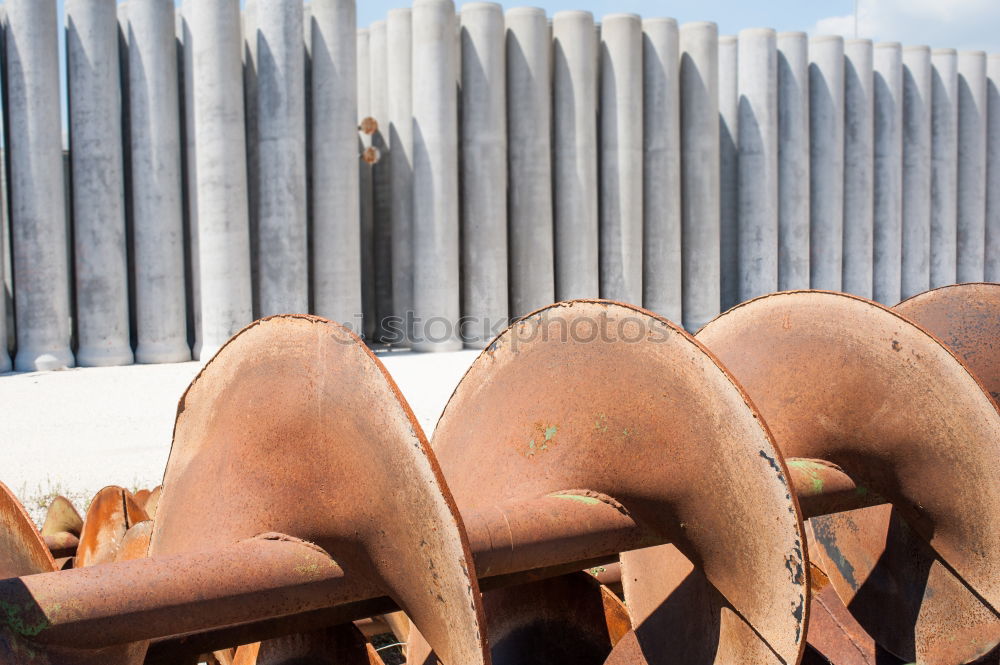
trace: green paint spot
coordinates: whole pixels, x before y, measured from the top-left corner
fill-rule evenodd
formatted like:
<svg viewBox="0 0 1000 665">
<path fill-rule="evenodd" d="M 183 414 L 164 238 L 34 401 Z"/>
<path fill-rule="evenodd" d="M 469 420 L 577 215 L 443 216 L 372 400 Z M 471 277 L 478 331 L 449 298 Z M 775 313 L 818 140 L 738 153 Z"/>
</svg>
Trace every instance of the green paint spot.
<svg viewBox="0 0 1000 665">
<path fill-rule="evenodd" d="M 788 460 L 788 467 L 795 468 L 805 471 L 808 475 L 811 483 L 811 493 L 818 494 L 822 493 L 824 485 L 822 477 L 819 474 L 819 470 L 825 470 L 824 465 L 809 460 L 797 459 Z"/>
<path fill-rule="evenodd" d="M 588 505 L 596 505 L 602 502 L 598 499 L 588 496 L 573 494 L 550 494 L 549 496 L 553 498 L 572 500 Z"/>
<path fill-rule="evenodd" d="M 597 567 L 593 568 L 591 568 L 588 572 L 594 576 L 596 577 L 598 575 L 606 571 L 606 567 Z"/>
<path fill-rule="evenodd" d="M 528 445 L 529 449 L 533 450 L 536 448 L 536 444 L 534 439 L 532 439 L 529 443 Z"/>
<path fill-rule="evenodd" d="M 868 494 L 868 490 L 865 486 L 858 485 L 855 490 L 856 495 L 862 497 L 866 496 Z"/>
<path fill-rule="evenodd" d="M 805 470 L 810 470 L 814 471 L 819 470 L 825 470 L 825 465 L 819 463 L 811 460 L 794 458 L 787 461 L 788 467 L 799 468 Z"/>
<path fill-rule="evenodd" d="M 544 432 L 545 441 L 550 441 L 556 434 L 558 430 L 557 426 L 552 425 L 546 428 Z"/>
<path fill-rule="evenodd" d="M 7 626 L 14 632 L 23 636 L 30 637 L 36 636 L 49 627 L 49 622 L 44 616 L 40 617 L 35 624 L 28 624 L 22 614 L 27 614 L 24 608 L 15 604 L 0 601 L 0 613 L 4 616 Z"/>
</svg>

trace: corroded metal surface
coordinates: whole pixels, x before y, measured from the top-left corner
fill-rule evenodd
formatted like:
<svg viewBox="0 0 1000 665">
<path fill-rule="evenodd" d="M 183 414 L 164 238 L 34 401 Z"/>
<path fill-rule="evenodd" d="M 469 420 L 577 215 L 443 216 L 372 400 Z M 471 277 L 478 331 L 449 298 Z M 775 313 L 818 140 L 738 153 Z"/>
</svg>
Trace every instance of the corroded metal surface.
<svg viewBox="0 0 1000 665">
<path fill-rule="evenodd" d="M 807 612 L 803 538 L 785 467 L 760 419 L 738 386 L 704 349 L 686 333 L 642 309 L 607 302 L 579 301 L 540 309 L 500 335 L 469 369 L 444 411 L 433 438 L 433 447 L 464 516 L 546 496 L 596 506 L 611 505 L 695 558 L 721 596 L 739 610 L 720 632 L 702 631 L 698 638 L 711 645 L 703 651 L 738 657 L 745 634 L 788 663 L 799 658 Z M 655 657 L 684 662 L 662 652 Z"/>
<path fill-rule="evenodd" d="M 74 567 L 83 567 L 111 562 L 115 560 L 125 534 L 132 525 L 150 519 L 128 490 L 117 486 L 104 487 L 94 498 L 86 514 L 74 560 Z"/>
<path fill-rule="evenodd" d="M 162 491 L 162 486 L 158 486 L 151 490 L 143 506 L 144 509 L 151 519 L 155 517 L 159 501 Z"/>
<path fill-rule="evenodd" d="M 994 403 L 969 371 L 936 339 L 892 311 L 864 299 L 823 292 L 796 292 L 767 296 L 736 307 L 707 325 L 698 336 L 737 377 L 761 412 L 784 455 L 820 459 L 837 464 L 860 488 L 885 496 L 913 530 L 983 600 L 996 608 L 1000 602 L 1000 477 L 1000 416 Z M 924 635 L 921 650 L 932 650 L 971 630 L 981 637 L 981 625 L 969 615 L 937 616 L 934 635 Z M 817 539 L 832 562 L 855 566 L 840 547 L 839 533 L 833 542 L 817 529 Z M 843 514 L 822 518 L 829 522 L 845 519 Z M 854 578 L 852 586 L 860 589 L 866 579 Z M 875 621 L 890 622 L 885 613 Z M 850 597 L 843 600 L 854 610 Z M 870 554 L 869 546 L 858 550 Z"/>
<path fill-rule="evenodd" d="M 973 662 L 1000 643 L 1000 620 L 943 564 L 929 545 L 913 531 L 892 506 L 879 506 L 811 519 L 816 545 L 809 550 L 829 574 L 831 585 L 859 622 L 882 646 L 907 662 L 946 663 L 953 664 Z"/>
<path fill-rule="evenodd" d="M 628 634 L 633 628 L 629 611 L 618 595 L 602 584 L 600 588 L 609 638 L 612 648 Z"/>
<path fill-rule="evenodd" d="M 83 524 L 83 520 L 71 502 L 63 496 L 56 496 L 50 504 L 47 510 L 45 520 L 41 529 L 41 533 L 46 545 L 57 559 L 73 556 L 79 544 L 79 538 Z"/>
<path fill-rule="evenodd" d="M 55 561 L 22 505 L 4 484 L 0 483 L 0 575 L 4 578 L 28 575 L 55 570 Z"/>
<path fill-rule="evenodd" d="M 378 591 L 371 586 L 353 584 L 345 579 L 345 572 L 324 550 L 310 543 L 281 534 L 264 534 L 213 550 L 158 558 L 141 558 L 53 573 L 0 580 L 0 597 L 22 603 L 22 626 L 37 626 L 26 635 L 39 648 L 58 647 L 88 649 L 113 644 L 142 641 L 166 635 L 184 635 L 215 625 L 240 625 L 259 618 L 262 612 L 291 614 L 349 603 Z M 108 593 L 124 586 L 130 593 Z"/>
<path fill-rule="evenodd" d="M 634 631 L 626 634 L 615 646 L 604 665 L 649 665 L 649 662 L 644 655 L 643 650 Z"/>
<path fill-rule="evenodd" d="M 777 665 L 785 660 L 759 638 L 753 628 L 744 621 L 716 588 L 706 580 L 704 573 L 672 544 L 622 554 L 623 586 L 626 600 L 635 628 L 635 633 L 647 661 L 652 665 L 675 663 L 764 663 Z M 795 637 L 804 642 L 805 628 L 798 625 Z M 731 553 L 733 561 L 739 561 L 739 549 L 735 546 Z M 748 590 L 756 587 L 755 581 L 747 584 Z"/>
<path fill-rule="evenodd" d="M 810 561 L 812 608 L 808 629 L 808 646 L 835 665 L 883 665 L 879 662 L 875 640 L 860 625 L 845 606 L 823 570 Z M 810 552 L 815 552 L 813 539 L 809 538 Z"/>
<path fill-rule="evenodd" d="M 142 648 L 129 645 L 91 651 L 76 649 L 70 650 L 57 648 L 41 649 L 30 640 L 48 625 L 47 619 L 33 614 L 33 606 L 30 593 L 26 593 L 17 582 L 17 576 L 33 576 L 58 570 L 55 563 L 39 532 L 35 528 L 23 507 L 4 485 L 0 482 L 0 579 L 10 578 L 7 592 L 0 591 L 0 610 L 5 620 L 0 626 L 0 661 L 6 665 L 139 665 L 142 661 Z"/>
<path fill-rule="evenodd" d="M 486 645 L 478 627 L 482 612 L 468 545 L 457 520 L 457 512 L 417 422 L 383 366 L 355 335 L 337 324 L 310 316 L 279 316 L 254 323 L 230 340 L 199 374 L 181 400 L 150 549 L 151 556 L 207 551 L 271 530 L 312 541 L 329 552 L 359 586 L 375 586 L 398 602 L 446 661 L 472 665 L 486 662 Z M 221 490 L 220 479 L 229 479 Z"/>
<path fill-rule="evenodd" d="M 600 584 L 584 572 L 576 573 L 527 584 L 489 591 L 484 594 L 488 638 L 494 665 L 556 665 L 567 663 L 578 665 L 601 665 L 608 656 L 621 628 L 616 619 L 613 629 L 609 624 Z M 414 631 L 408 644 L 408 665 L 435 665 L 438 661 L 420 634 Z"/>
<path fill-rule="evenodd" d="M 139 665 L 152 638 L 162 647 L 149 663 L 187 663 L 198 654 L 242 643 L 211 657 L 224 665 L 380 664 L 377 654 L 351 621 L 401 607 L 431 639 L 411 633 L 411 665 L 435 662 L 431 643 L 446 664 L 590 663 L 612 665 L 833 662 L 837 665 L 882 665 L 890 658 L 881 648 L 918 663 L 968 664 L 1000 643 L 1000 520 L 1000 413 L 990 397 L 1000 365 L 992 346 L 1000 333 L 997 285 L 965 285 L 923 294 L 898 306 L 934 336 L 894 312 L 860 298 L 820 292 L 778 293 L 737 307 L 705 327 L 697 340 L 642 309 L 604 301 L 579 301 L 544 307 L 504 332 L 472 365 L 442 416 L 431 449 L 382 365 L 346 329 L 314 317 L 284 316 L 258 321 L 233 338 L 204 369 L 181 400 L 161 504 L 161 488 L 136 494 L 108 487 L 94 499 L 82 528 L 71 504 L 51 506 L 43 539 L 5 487 L 0 490 L 0 660 L 15 665 Z M 58 572 L 50 552 L 71 553 L 78 533 L 77 568 Z M 378 621 L 403 637 L 410 622 L 399 612 Z M 613 582 L 620 552 L 619 582 L 628 606 L 593 577 Z M 811 518 L 807 548 L 803 517 Z"/>
<path fill-rule="evenodd" d="M 885 503 L 885 499 L 867 488 L 860 486 L 839 468 L 835 464 L 822 460 L 791 457 L 786 459 L 793 492 L 797 497 L 803 517 L 807 518 Z"/>
<path fill-rule="evenodd" d="M 238 647 L 231 665 L 382 665 L 381 659 L 357 628 L 352 623 L 311 633 L 292 635 Z"/>
<path fill-rule="evenodd" d="M 965 363 L 980 380 L 996 401 L 1000 401 L 1000 284 L 988 283 L 970 283 L 943 287 L 916 295 L 896 305 L 893 309 L 913 321 L 948 345 Z"/>
<path fill-rule="evenodd" d="M 153 520 L 145 520 L 132 525 L 123 536 L 116 553 L 115 561 L 124 561 L 141 558 L 147 556 L 149 544 L 153 530 Z"/>
</svg>

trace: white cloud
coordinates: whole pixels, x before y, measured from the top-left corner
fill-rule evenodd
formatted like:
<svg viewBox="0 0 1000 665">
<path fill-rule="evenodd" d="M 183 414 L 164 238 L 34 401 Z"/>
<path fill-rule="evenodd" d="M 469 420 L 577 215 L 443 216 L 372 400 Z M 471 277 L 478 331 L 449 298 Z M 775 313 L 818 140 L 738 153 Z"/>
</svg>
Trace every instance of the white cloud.
<svg viewBox="0 0 1000 665">
<path fill-rule="evenodd" d="M 859 0 L 857 36 L 878 41 L 897 41 L 910 45 L 926 44 L 935 47 L 951 47 L 959 49 L 978 49 L 1000 53 L 1000 2 L 996 0 Z M 855 17 L 851 15 L 823 18 L 809 31 L 813 34 L 836 34 L 852 38 L 855 33 Z"/>
</svg>

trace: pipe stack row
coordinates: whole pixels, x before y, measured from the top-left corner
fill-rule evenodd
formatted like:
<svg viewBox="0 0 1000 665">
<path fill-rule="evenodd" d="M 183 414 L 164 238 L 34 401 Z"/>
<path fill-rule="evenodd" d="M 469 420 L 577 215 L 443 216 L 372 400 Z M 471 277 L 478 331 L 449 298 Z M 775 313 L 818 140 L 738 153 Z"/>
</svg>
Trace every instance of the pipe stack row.
<svg viewBox="0 0 1000 665">
<path fill-rule="evenodd" d="M 1000 55 L 752 29 L 720 37 L 715 25 L 632 15 L 502 8 L 495 3 L 418 0 L 359 30 L 354 0 L 247 0 L 186 0 L 178 10 L 170 0 L 67 0 L 62 26 L 53 0 L 9 0 L 3 7 L 3 109 L 6 133 L 3 314 L 0 318 L 0 369 L 24 370 L 206 359 L 251 319 L 278 313 L 314 313 L 349 325 L 371 341 L 434 351 L 483 346 L 509 321 L 554 300 L 601 297 L 642 305 L 695 330 L 732 305 L 772 291 L 805 288 L 841 290 L 887 303 L 954 281 L 1000 280 Z M 66 55 L 67 90 L 59 89 L 58 61 Z M 378 122 L 373 135 L 358 132 L 368 117 Z M 66 28 L 66 54 L 59 53 L 57 34 Z M 68 95 L 68 118 L 60 118 L 60 96 Z M 60 139 L 65 123 L 69 136 L 67 162 Z"/>
</svg>

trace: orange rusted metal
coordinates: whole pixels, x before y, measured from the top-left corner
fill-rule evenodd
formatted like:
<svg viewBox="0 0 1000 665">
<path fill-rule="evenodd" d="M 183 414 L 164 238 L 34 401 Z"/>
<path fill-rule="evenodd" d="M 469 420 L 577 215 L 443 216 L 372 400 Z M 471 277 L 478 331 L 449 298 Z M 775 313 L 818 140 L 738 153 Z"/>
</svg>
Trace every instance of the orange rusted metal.
<svg viewBox="0 0 1000 665">
<path fill-rule="evenodd" d="M 808 646 L 830 662 L 839 665 L 880 665 L 876 642 L 858 623 L 843 603 L 823 570 L 810 561 L 812 609 L 808 630 Z M 814 551 L 814 539 L 809 537 L 810 551 Z"/>
<path fill-rule="evenodd" d="M 634 631 L 630 631 L 617 643 L 606 661 L 604 665 L 650 665 L 644 654 L 643 650 Z"/>
<path fill-rule="evenodd" d="M 600 589 L 609 638 L 612 648 L 633 629 L 630 615 L 627 608 L 619 597 L 611 590 L 607 586 L 601 585 Z"/>
<path fill-rule="evenodd" d="M 41 530 L 41 534 L 47 546 L 56 558 L 72 557 L 78 547 L 83 521 L 73 504 L 63 496 L 56 496 L 50 504 Z"/>
<path fill-rule="evenodd" d="M 380 160 L 381 156 L 379 149 L 373 146 L 370 146 L 361 153 L 361 158 L 366 164 L 373 165 L 377 163 Z"/>
<path fill-rule="evenodd" d="M 52 555 L 21 504 L 4 484 L 0 483 L 0 575 L 6 578 L 57 570 Z M 10 607 L 9 602 L 3 607 Z"/>
<path fill-rule="evenodd" d="M 143 506 L 143 507 L 150 519 L 155 518 L 159 501 L 162 491 L 162 486 L 156 486 L 150 493 Z"/>
<path fill-rule="evenodd" d="M 117 549 L 115 561 L 123 561 L 147 557 L 149 545 L 153 530 L 153 520 L 144 520 L 130 526 L 122 538 Z"/>
<path fill-rule="evenodd" d="M 231 665 L 319 665 L 329 663 L 333 665 L 382 665 L 382 661 L 360 631 L 352 624 L 348 624 L 310 633 L 291 635 L 239 647 L 236 651 Z"/>
<path fill-rule="evenodd" d="M 996 401 L 1000 402 L 1000 284 L 990 283 L 969 283 L 943 287 L 915 295 L 892 308 L 940 339 L 957 354 L 980 380 Z"/>
<path fill-rule="evenodd" d="M 1000 621 L 938 558 L 931 547 L 915 533 L 893 506 L 880 506 L 812 519 L 817 546 L 810 550 L 829 574 L 831 585 L 859 622 L 880 645 L 904 660 L 934 663 L 972 663 L 1000 643 Z"/>
<path fill-rule="evenodd" d="M 247 645 L 213 658 L 250 665 L 314 662 L 377 663 L 377 654 L 350 622 L 401 607 L 432 643 L 413 633 L 411 662 L 424 663 L 433 648 L 447 664 L 490 664 L 515 665 L 530 655 L 552 662 L 659 665 L 668 663 L 797 662 L 805 654 L 844 665 L 881 664 L 880 646 L 919 662 L 965 664 L 1000 642 L 998 529 L 1000 412 L 974 376 L 943 344 L 906 319 L 869 301 L 831 293 L 799 292 L 765 297 L 733 309 L 692 337 L 642 309 L 604 301 L 579 301 L 542 308 L 502 333 L 471 367 L 441 417 L 431 449 L 384 368 L 347 329 L 314 317 L 284 315 L 255 323 L 232 339 L 193 382 L 180 404 L 160 509 L 158 489 L 134 498 L 119 487 L 102 490 L 87 513 L 78 554 L 82 567 L 57 573 L 50 554 L 31 565 L 2 563 L 36 555 L 41 540 L 14 499 L 0 491 L 0 515 L 8 529 L 0 538 L 0 661 L 14 665 L 176 663 L 226 646 Z M 559 577 L 569 571 L 618 564 L 627 607 L 585 572 Z M 935 333 L 943 339 L 989 328 L 981 314 Z M 990 341 L 984 333 L 960 353 L 974 371 Z M 816 533 L 807 549 L 803 518 Z"/>
<path fill-rule="evenodd" d="M 34 597 L 18 583 L 18 576 L 25 576 L 29 579 L 43 573 L 53 574 L 58 568 L 40 534 L 35 528 L 23 507 L 4 485 L 0 482 L 0 578 L 6 591 L 0 591 L 0 608 L 6 620 L 0 623 L 0 661 L 8 665 L 138 665 L 142 662 L 140 650 L 130 645 L 115 646 L 94 651 L 83 651 L 57 648 L 41 650 L 24 638 L 33 636 L 46 627 L 46 618 L 33 614 L 35 606 Z"/>
<path fill-rule="evenodd" d="M 742 646 L 772 652 L 791 663 L 799 658 L 807 616 L 803 537 L 797 508 L 787 481 L 787 472 L 766 428 L 736 383 L 690 335 L 643 309 L 604 301 L 578 301 L 546 307 L 521 320 L 499 336 L 469 369 L 442 415 L 433 438 L 433 447 L 467 523 L 493 510 L 499 520 L 518 520 L 529 504 L 558 501 L 593 508 L 598 516 L 614 509 L 663 541 L 674 542 L 698 562 L 708 580 L 740 613 L 730 613 L 743 628 L 697 634 L 708 650 L 722 654 L 744 653 L 734 642 L 749 634 L 760 646 Z M 552 522 L 536 523 L 539 544 Z M 626 584 L 626 599 L 635 619 L 633 602 Z M 529 560 L 512 567 L 531 569 Z M 599 534 L 590 538 L 599 551 Z M 519 548 L 509 558 L 522 558 Z M 648 601 L 660 605 L 662 595 Z M 530 523 L 518 529 L 528 534 Z M 559 547 L 555 539 L 546 548 Z"/>
<path fill-rule="evenodd" d="M 1000 600 L 1000 473 L 995 461 L 1000 453 L 1000 416 L 994 403 L 964 365 L 941 342 L 893 311 L 857 297 L 821 292 L 795 292 L 766 296 L 736 307 L 707 325 L 697 336 L 726 364 L 754 400 L 784 454 L 828 461 L 840 467 L 862 490 L 884 496 L 935 556 L 945 563 L 966 590 L 996 609 Z M 857 601 L 845 595 L 834 571 L 846 577 L 853 592 L 867 585 L 866 578 L 855 575 L 875 566 L 860 559 L 873 553 L 870 543 L 847 550 L 850 513 L 813 519 L 824 567 L 844 601 L 866 629 L 876 637 L 878 625 L 899 627 L 882 607 L 869 623 L 859 614 Z M 990 641 L 988 624 L 966 613 L 937 614 L 932 633 L 909 634 L 909 650 L 921 659 L 958 635 L 966 642 Z M 913 592 L 924 594 L 923 578 L 904 575 Z M 897 633 L 893 648 L 898 654 L 907 634 Z"/>
<path fill-rule="evenodd" d="M 93 499 L 85 517 L 74 561 L 74 567 L 82 567 L 106 563 L 115 560 L 118 550 L 127 531 L 132 525 L 149 519 L 147 515 L 128 490 L 117 486 L 110 486 L 102 489 Z"/>
<path fill-rule="evenodd" d="M 623 629 L 617 614 L 609 621 L 601 585 L 585 573 L 577 572 L 572 574 L 486 592 L 484 598 L 488 636 L 494 665 L 516 665 L 530 663 L 572 663 L 582 665 L 601 665 L 610 653 L 614 640 L 620 639 L 619 632 L 628 632 L 628 627 Z M 414 631 L 408 644 L 408 662 L 413 665 L 423 665 L 437 662 L 431 650 L 420 634 Z"/>
<path fill-rule="evenodd" d="M 372 135 L 378 131 L 378 123 L 376 119 L 370 116 L 367 116 L 361 120 L 358 128 L 359 132 L 368 135 Z"/>
<path fill-rule="evenodd" d="M 312 541 L 331 554 L 359 589 L 376 590 L 395 599 L 447 662 L 485 663 L 487 649 L 478 627 L 482 612 L 470 553 L 453 502 L 413 414 L 383 366 L 355 335 L 342 326 L 311 316 L 282 316 L 257 321 L 232 338 L 199 374 L 181 400 L 150 549 L 154 556 L 210 551 L 270 530 Z M 222 492 L 219 487 L 220 478 L 233 478 Z"/>
</svg>

